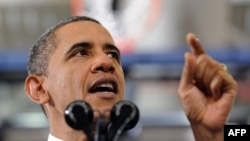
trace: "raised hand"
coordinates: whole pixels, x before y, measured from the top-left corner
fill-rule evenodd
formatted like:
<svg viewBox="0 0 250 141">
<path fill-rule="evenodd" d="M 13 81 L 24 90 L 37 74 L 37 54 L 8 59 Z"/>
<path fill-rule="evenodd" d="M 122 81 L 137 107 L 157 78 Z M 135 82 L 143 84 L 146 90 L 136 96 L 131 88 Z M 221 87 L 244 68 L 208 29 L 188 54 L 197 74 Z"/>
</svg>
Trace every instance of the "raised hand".
<svg viewBox="0 0 250 141">
<path fill-rule="evenodd" d="M 192 53 L 185 53 L 185 63 L 182 74 L 178 90 L 180 99 L 184 110 L 191 125 L 196 140 L 202 141 L 211 140 L 216 141 L 223 140 L 223 127 L 226 122 L 237 92 L 237 84 L 233 77 L 229 73 L 225 65 L 215 60 L 206 54 L 199 41 L 194 34 L 190 33 L 187 36 L 187 41 L 190 47 Z"/>
</svg>

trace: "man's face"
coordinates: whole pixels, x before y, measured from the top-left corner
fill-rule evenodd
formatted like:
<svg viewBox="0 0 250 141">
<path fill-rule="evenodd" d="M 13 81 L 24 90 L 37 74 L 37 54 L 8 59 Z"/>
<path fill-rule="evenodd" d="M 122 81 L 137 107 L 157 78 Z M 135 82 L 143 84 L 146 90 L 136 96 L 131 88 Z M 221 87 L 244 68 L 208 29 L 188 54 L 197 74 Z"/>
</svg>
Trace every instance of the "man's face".
<svg viewBox="0 0 250 141">
<path fill-rule="evenodd" d="M 119 51 L 117 49 L 114 45 L 114 41 L 108 31 L 99 24 L 89 21 L 80 21 L 78 22 L 70 23 L 60 28 L 56 32 L 56 48 L 51 56 L 48 67 L 48 75 L 45 79 L 45 87 L 49 93 L 53 105 L 59 113 L 63 113 L 68 104 L 76 100 L 83 100 L 91 104 L 92 108 L 95 110 L 97 109 L 101 111 L 109 109 L 117 102 L 124 99 L 124 77 L 120 61 Z"/>
</svg>

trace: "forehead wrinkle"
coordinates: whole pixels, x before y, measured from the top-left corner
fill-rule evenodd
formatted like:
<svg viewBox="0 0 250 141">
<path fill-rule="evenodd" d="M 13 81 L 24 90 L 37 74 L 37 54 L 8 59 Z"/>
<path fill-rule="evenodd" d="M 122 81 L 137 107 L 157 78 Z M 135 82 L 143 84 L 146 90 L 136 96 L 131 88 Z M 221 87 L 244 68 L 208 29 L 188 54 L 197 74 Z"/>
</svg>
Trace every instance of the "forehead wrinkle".
<svg viewBox="0 0 250 141">
<path fill-rule="evenodd" d="M 70 37 L 73 37 L 75 34 L 79 34 L 82 35 L 78 37 L 76 36 L 78 38 L 82 38 L 77 40 L 80 40 L 75 42 L 86 41 L 92 42 L 94 38 L 95 39 L 101 39 L 96 37 L 99 36 L 100 33 L 102 38 L 103 37 L 108 37 L 109 41 L 107 41 L 113 44 L 114 43 L 113 39 L 111 35 L 106 28 L 101 25 L 98 24 L 93 22 L 85 21 L 80 21 L 78 22 L 70 23 L 58 29 L 56 32 L 58 40 L 58 41 L 66 39 Z M 73 26 L 77 24 L 82 24 L 80 25 L 75 26 Z M 86 25 L 82 25 L 83 24 L 87 24 Z M 96 34 L 97 32 L 97 36 Z M 73 38 L 69 38 L 71 39 Z"/>
</svg>

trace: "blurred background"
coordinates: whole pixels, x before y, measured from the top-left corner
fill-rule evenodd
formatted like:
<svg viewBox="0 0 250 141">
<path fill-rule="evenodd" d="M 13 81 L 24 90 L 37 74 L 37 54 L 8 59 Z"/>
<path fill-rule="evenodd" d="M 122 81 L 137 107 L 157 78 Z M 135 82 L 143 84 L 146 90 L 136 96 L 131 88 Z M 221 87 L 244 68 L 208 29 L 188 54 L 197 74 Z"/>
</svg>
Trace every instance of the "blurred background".
<svg viewBox="0 0 250 141">
<path fill-rule="evenodd" d="M 100 21 L 111 33 L 122 53 L 122 62 L 126 78 L 126 98 L 136 103 L 140 109 L 141 113 L 141 120 L 137 127 L 128 133 L 128 140 L 145 141 L 150 141 L 154 140 L 161 141 L 194 141 L 193 136 L 187 120 L 182 110 L 177 94 L 177 89 L 182 68 L 183 62 L 183 55 L 188 49 L 185 37 L 188 32 L 192 32 L 196 34 L 209 54 L 221 62 L 225 63 L 230 71 L 237 80 L 239 84 L 239 91 L 229 119 L 229 123 L 240 124 L 250 124 L 250 38 L 250 0 L 224 0 L 220 1 L 216 0 L 39 0 L 0 0 L 0 141 L 42 141 L 46 140 L 49 132 L 48 127 L 48 123 L 39 106 L 31 102 L 27 97 L 23 89 L 25 77 L 27 76 L 26 69 L 26 63 L 29 49 L 42 33 L 48 28 L 54 25 L 59 21 L 71 15 L 84 15 L 93 17 Z"/>
</svg>

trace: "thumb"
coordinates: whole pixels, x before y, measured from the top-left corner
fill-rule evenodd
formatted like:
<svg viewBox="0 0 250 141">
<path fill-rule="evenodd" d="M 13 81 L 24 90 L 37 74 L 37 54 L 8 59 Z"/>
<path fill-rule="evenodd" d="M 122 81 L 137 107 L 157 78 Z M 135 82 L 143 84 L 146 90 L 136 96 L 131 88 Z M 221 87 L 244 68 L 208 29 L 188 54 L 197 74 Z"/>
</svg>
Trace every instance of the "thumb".
<svg viewBox="0 0 250 141">
<path fill-rule="evenodd" d="M 185 53 L 184 58 L 185 56 L 185 62 L 182 73 L 180 81 L 179 91 L 183 91 L 184 89 L 184 91 L 188 89 L 193 86 L 194 82 L 192 81 L 194 81 L 195 69 L 196 67 L 195 58 L 192 54 L 188 53 Z"/>
</svg>

